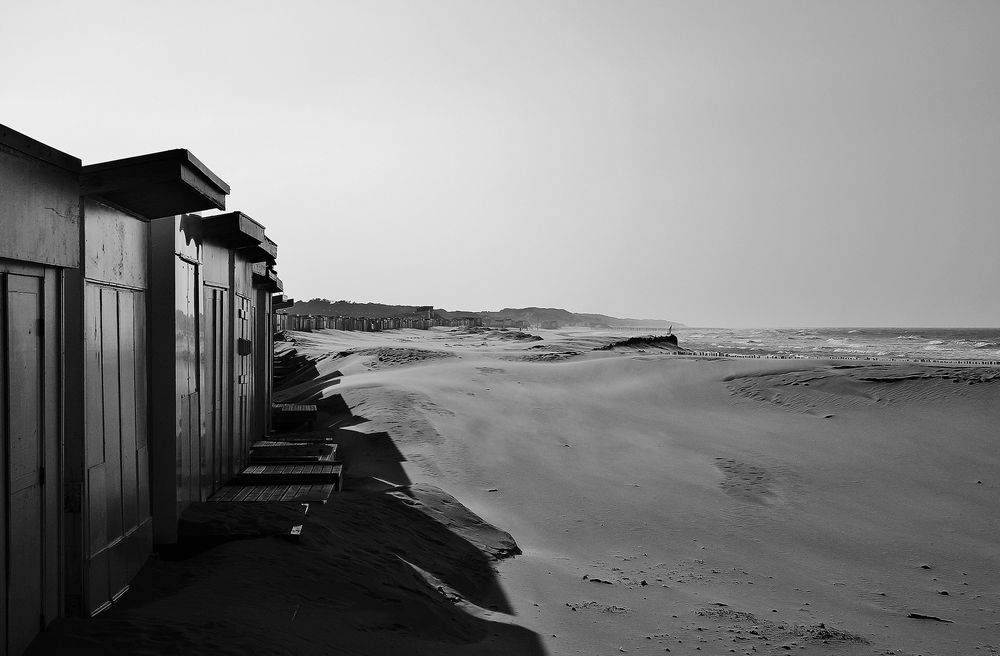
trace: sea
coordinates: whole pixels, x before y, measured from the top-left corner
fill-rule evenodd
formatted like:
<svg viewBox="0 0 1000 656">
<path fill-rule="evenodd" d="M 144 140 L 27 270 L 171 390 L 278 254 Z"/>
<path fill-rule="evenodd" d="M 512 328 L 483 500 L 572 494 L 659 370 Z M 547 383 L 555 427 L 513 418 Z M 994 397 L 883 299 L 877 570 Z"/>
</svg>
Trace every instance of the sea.
<svg viewBox="0 0 1000 656">
<path fill-rule="evenodd" d="M 994 328 L 767 328 L 745 329 L 715 328 L 679 328 L 674 330 L 681 346 L 690 350 L 717 352 L 734 355 L 769 357 L 787 357 L 927 360 L 936 361 L 995 361 L 1000 365 L 1000 329 Z"/>
</svg>

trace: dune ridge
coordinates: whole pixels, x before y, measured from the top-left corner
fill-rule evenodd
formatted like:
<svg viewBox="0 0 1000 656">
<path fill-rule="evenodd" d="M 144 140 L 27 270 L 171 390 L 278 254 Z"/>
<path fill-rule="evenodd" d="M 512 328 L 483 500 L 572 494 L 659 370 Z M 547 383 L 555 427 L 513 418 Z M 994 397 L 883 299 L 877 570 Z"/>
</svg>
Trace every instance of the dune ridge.
<svg viewBox="0 0 1000 656">
<path fill-rule="evenodd" d="M 454 356 L 345 379 L 327 391 L 368 417 L 364 430 L 385 430 L 399 448 L 406 477 L 446 488 L 481 517 L 511 533 L 525 553 L 499 565 L 500 581 L 512 598 L 516 622 L 536 632 L 550 654 L 649 653 L 780 653 L 907 654 L 987 652 L 1000 644 L 1000 570 L 993 545 L 999 532 L 996 426 L 1000 419 L 997 369 L 805 360 L 735 360 L 656 353 L 655 349 L 593 350 L 617 338 L 588 331 L 539 331 L 543 341 L 519 343 L 440 330 L 420 337 L 404 331 L 393 338 L 416 347 L 449 350 Z M 354 336 L 331 332 L 311 337 L 316 354 Z M 949 620 L 952 624 L 918 619 L 925 616 Z M 553 362 L 538 361 L 537 354 L 553 355 Z"/>
</svg>

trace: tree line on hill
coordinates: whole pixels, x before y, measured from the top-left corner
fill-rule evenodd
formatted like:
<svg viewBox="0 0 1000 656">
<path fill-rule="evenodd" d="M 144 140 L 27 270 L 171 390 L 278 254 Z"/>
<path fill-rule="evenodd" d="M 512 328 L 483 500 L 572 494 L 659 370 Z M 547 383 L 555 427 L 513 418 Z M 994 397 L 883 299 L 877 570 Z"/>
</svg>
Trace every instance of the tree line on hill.
<svg viewBox="0 0 1000 656">
<path fill-rule="evenodd" d="M 290 314 L 317 315 L 362 318 L 382 318 L 413 315 L 425 315 L 429 312 L 446 319 L 454 319 L 462 317 L 477 317 L 486 320 L 505 319 L 511 321 L 523 321 L 525 325 L 536 326 L 553 323 L 562 326 L 618 327 L 623 326 L 658 328 L 684 325 L 676 321 L 652 319 L 619 318 L 600 314 L 571 312 L 565 309 L 532 307 L 522 308 L 507 308 L 497 311 L 450 311 L 427 306 L 393 305 L 377 303 L 361 303 L 343 300 L 333 301 L 321 298 L 314 298 L 308 301 L 298 301 L 286 311 Z"/>
</svg>

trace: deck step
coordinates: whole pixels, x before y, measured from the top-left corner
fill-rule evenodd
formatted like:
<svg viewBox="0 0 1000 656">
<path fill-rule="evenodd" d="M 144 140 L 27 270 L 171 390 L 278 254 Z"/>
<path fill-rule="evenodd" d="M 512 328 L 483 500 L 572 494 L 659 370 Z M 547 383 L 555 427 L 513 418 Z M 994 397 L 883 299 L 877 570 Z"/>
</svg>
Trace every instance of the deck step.
<svg viewBox="0 0 1000 656">
<path fill-rule="evenodd" d="M 272 405 L 272 424 L 276 429 L 283 428 L 291 428 L 303 424 L 314 425 L 317 417 L 317 406 L 308 404 L 283 404 L 277 403 Z"/>
<path fill-rule="evenodd" d="M 270 433 L 266 439 L 256 443 L 252 446 L 282 443 L 302 444 L 306 443 L 313 444 L 321 443 L 332 444 L 336 438 L 333 431 L 310 431 L 306 432 Z"/>
<path fill-rule="evenodd" d="M 337 490 L 341 489 L 343 468 L 342 463 L 310 463 L 304 464 L 257 464 L 246 467 L 237 477 L 235 482 L 244 485 L 267 485 L 319 483 L 330 483 L 336 485 Z"/>
<path fill-rule="evenodd" d="M 307 502 L 326 502 L 332 494 L 338 487 L 338 483 L 306 484 L 297 484 L 247 485 L 235 484 L 222 487 L 207 501 L 212 502 L 284 502 L 294 501 Z"/>
<path fill-rule="evenodd" d="M 250 450 L 250 464 L 288 463 L 331 463 L 336 461 L 337 444 L 333 443 L 315 443 L 256 442 Z"/>
</svg>

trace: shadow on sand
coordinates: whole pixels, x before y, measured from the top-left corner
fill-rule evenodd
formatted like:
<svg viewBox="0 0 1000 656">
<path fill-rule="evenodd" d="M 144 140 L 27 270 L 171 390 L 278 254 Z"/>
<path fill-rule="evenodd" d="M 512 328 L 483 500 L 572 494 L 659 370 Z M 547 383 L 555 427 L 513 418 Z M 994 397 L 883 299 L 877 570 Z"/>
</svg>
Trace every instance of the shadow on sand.
<svg viewBox="0 0 1000 656">
<path fill-rule="evenodd" d="M 353 414 L 340 395 L 320 401 L 317 429 L 335 433 L 339 455 L 349 472 L 344 491 L 334 494 L 326 504 L 311 504 L 305 517 L 301 503 L 196 503 L 185 515 L 189 544 L 149 560 L 118 603 L 94 619 L 62 619 L 40 635 L 27 653 L 37 655 L 60 653 L 115 655 L 134 654 L 339 654 L 384 656 L 546 655 L 539 635 L 514 623 L 513 609 L 497 578 L 494 562 L 520 552 L 509 534 L 487 524 L 445 492 L 432 486 L 412 484 L 401 465 L 405 458 L 387 432 L 366 433 L 345 429 L 368 421 Z M 293 382 L 309 381 L 307 368 L 291 372 Z M 296 523 L 305 523 L 300 538 L 290 538 L 288 529 Z"/>
</svg>

